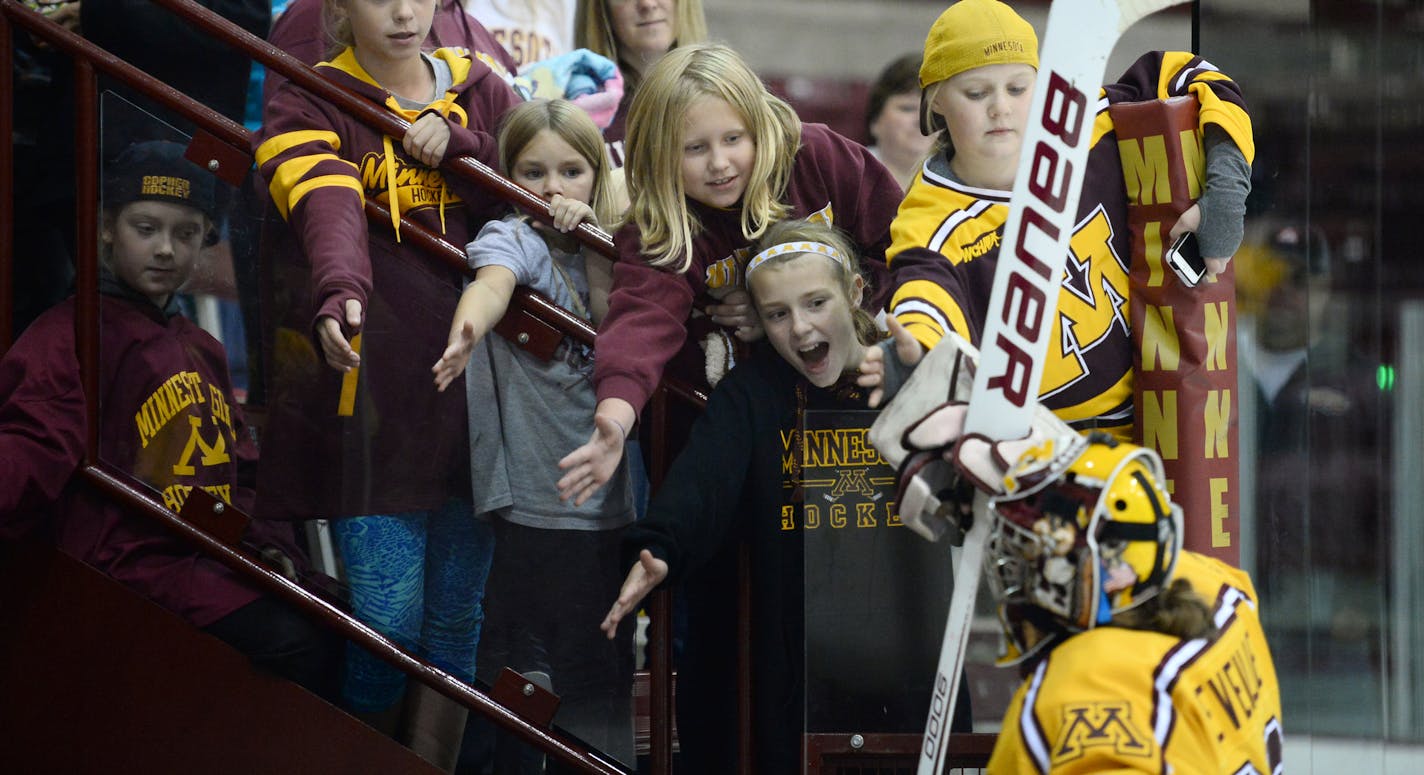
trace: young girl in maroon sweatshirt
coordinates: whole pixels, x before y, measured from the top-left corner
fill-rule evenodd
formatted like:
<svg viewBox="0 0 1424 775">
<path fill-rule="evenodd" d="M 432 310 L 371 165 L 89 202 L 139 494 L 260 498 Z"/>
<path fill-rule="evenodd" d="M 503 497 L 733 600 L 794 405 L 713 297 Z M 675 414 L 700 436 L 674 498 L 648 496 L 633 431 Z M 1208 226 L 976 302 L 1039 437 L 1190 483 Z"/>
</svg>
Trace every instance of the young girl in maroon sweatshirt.
<svg viewBox="0 0 1424 775">
<path fill-rule="evenodd" d="M 746 341 L 762 335 L 742 286 L 748 245 L 776 221 L 793 218 L 831 223 L 850 237 L 873 289 L 863 307 L 879 312 L 889 277 L 883 255 L 890 242 L 889 228 L 901 197 L 897 181 L 865 149 L 818 124 L 802 124 L 789 105 L 770 93 L 737 53 L 722 44 L 699 44 L 673 48 L 647 73 L 629 113 L 626 171 L 631 203 L 626 222 L 614 238 L 619 251 L 608 314 L 600 326 L 594 380 L 598 401 L 591 440 L 559 462 L 565 473 L 559 484 L 560 496 L 582 502 L 607 481 L 622 455 L 625 436 L 673 359 L 704 362 L 695 345 L 689 347 L 689 317 L 699 310 Z"/>
<path fill-rule="evenodd" d="M 438 167 L 452 156 L 470 156 L 492 165 L 497 152 L 492 127 L 518 100 L 499 75 L 461 49 L 421 50 L 434 16 L 436 0 L 325 0 L 323 11 L 328 32 L 345 47 L 316 68 L 319 74 L 412 124 L 401 139 L 387 136 L 288 82 L 268 102 L 255 156 L 277 210 L 289 225 L 301 250 L 269 255 L 276 298 L 287 301 L 277 333 L 285 347 L 277 353 L 260 476 L 259 511 L 298 519 L 329 518 L 341 549 L 355 616 L 462 681 L 473 681 L 483 590 L 493 551 L 490 527 L 472 515 L 502 505 L 486 482 L 472 508 L 463 377 L 450 392 L 431 391 L 423 367 L 443 352 L 463 277 L 402 238 L 398 222 L 371 230 L 362 205 L 371 198 L 456 245 L 465 245 L 487 219 L 503 214 L 504 204 Z M 382 730 L 393 731 L 401 712 L 405 675 L 361 648 L 349 649 L 342 700 Z M 411 703 L 411 745 L 436 763 L 452 763 L 463 725 L 462 711 L 427 713 L 444 701 Z M 426 690 L 413 697 L 442 698 Z"/>
</svg>

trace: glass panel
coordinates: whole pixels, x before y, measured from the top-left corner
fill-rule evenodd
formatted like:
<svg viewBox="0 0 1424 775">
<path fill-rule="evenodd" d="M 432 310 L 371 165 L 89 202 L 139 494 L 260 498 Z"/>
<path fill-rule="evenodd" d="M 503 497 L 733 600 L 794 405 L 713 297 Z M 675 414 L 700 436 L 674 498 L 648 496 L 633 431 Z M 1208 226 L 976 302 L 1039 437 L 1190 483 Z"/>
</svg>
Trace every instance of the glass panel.
<svg viewBox="0 0 1424 775">
<path fill-rule="evenodd" d="M 806 729 L 808 733 L 913 733 L 924 729 L 953 578 L 948 544 L 930 544 L 902 526 L 894 508 L 895 474 L 869 443 L 867 432 L 877 412 L 806 410 L 802 432 L 803 539 L 805 551 L 805 615 Z"/>
<path fill-rule="evenodd" d="M 255 437 L 245 418 L 241 389 L 232 381 L 225 339 L 241 344 L 242 328 L 224 326 L 224 318 L 237 319 L 232 259 L 243 219 L 241 199 L 234 189 L 184 158 L 191 139 L 158 114 L 108 90 L 100 98 L 101 217 L 100 222 L 100 458 L 151 487 L 155 498 L 177 512 L 198 488 L 250 514 L 255 509 L 251 473 L 258 457 Z M 86 529 L 101 537 L 89 542 L 67 541 L 66 547 L 119 580 L 248 654 L 255 662 L 320 693 L 330 693 L 336 656 L 327 636 L 299 614 L 263 595 L 217 560 L 206 556 L 161 527 L 109 504 Z M 289 522 L 253 521 L 241 539 L 247 546 L 293 574 L 305 572 L 304 554 Z M 75 526 L 63 528 L 73 538 Z"/>
<path fill-rule="evenodd" d="M 111 91 L 101 95 L 101 214 L 100 225 L 101 353 L 104 413 L 101 419 L 101 457 L 150 485 L 168 507 L 178 511 L 193 487 L 203 487 L 225 501 L 250 509 L 250 493 L 244 500 L 236 492 L 238 466 L 255 460 L 256 448 L 244 431 L 221 340 L 190 323 L 200 307 L 190 289 L 231 289 L 231 256 L 223 235 L 223 207 L 234 199 L 232 189 L 182 157 L 191 138 L 160 118 Z"/>
<path fill-rule="evenodd" d="M 506 666 L 560 697 L 554 726 L 632 768 L 635 764 L 632 697 L 635 617 L 626 618 L 617 638 L 610 641 L 598 626 L 620 589 L 627 569 L 620 566 L 620 543 L 624 530 L 539 529 L 495 518 L 496 551 L 486 589 L 485 620 L 480 637 L 478 671 L 481 680 L 492 685 Z M 499 733 L 492 752 L 494 772 L 539 772 L 530 768 L 540 755 L 512 736 Z M 473 750 L 465 755 L 479 759 L 480 753 Z"/>
<path fill-rule="evenodd" d="M 1361 3 L 1202 3 L 1200 50 L 1244 87 L 1252 113 L 1257 151 L 1244 245 L 1237 263 L 1242 407 L 1244 566 L 1252 571 L 1281 684 L 1289 767 L 1293 770 L 1403 771 L 1420 767 L 1418 750 L 1396 744 L 1424 738 L 1421 682 L 1418 551 L 1420 516 L 1420 382 L 1403 378 L 1419 373 L 1418 295 L 1424 286 L 1414 226 L 1421 206 L 1417 144 L 1424 121 L 1417 68 L 1424 46 L 1417 32 L 1418 4 L 1385 1 Z"/>
<path fill-rule="evenodd" d="M 561 697 L 555 725 L 605 754 L 633 765 L 631 631 L 610 642 L 597 627 L 617 595 L 627 568 L 617 568 L 621 518 L 633 519 L 627 477 L 597 494 L 608 503 L 576 509 L 557 501 L 558 459 L 587 440 L 593 410 L 592 359 L 584 348 L 560 341 L 551 352 L 533 355 L 491 331 L 472 351 L 466 373 L 440 392 L 430 368 L 442 355 L 466 278 L 459 268 L 423 251 L 405 230 L 397 243 L 388 223 L 364 223 L 366 247 L 322 252 L 354 227 L 328 225 L 310 209 L 294 211 L 290 223 L 271 206 L 263 218 L 255 281 L 260 312 L 260 380 L 250 394 L 265 414 L 256 508 L 259 516 L 326 524 L 334 560 L 352 615 L 459 680 L 493 685 L 507 666 Z M 348 160 L 362 166 L 366 201 L 402 201 L 402 214 L 461 247 L 480 225 L 436 175 L 396 173 L 397 190 L 388 190 L 378 152 Z M 360 649 L 348 649 L 342 705 L 367 715 L 392 708 L 405 682 L 399 673 Z M 344 315 L 346 287 L 365 283 L 359 330 L 344 324 L 341 336 L 361 357 L 353 369 L 333 367 L 317 327 Z M 479 730 L 464 758 L 499 757 L 495 772 L 537 770 L 540 755 L 512 739 L 496 741 L 491 724 L 474 722 Z M 350 189 L 318 186 L 294 192 L 311 209 Z M 558 274 L 564 283 L 583 285 L 581 263 L 571 258 Z"/>
<path fill-rule="evenodd" d="M 949 607 L 958 552 L 945 540 L 931 544 L 904 527 L 895 508 L 895 472 L 868 443 L 867 431 L 877 415 L 875 411 L 828 411 L 811 409 L 804 412 L 802 477 L 806 501 L 803 508 L 806 710 L 805 730 L 809 734 L 922 734 L 926 721 Z M 981 584 L 969 641 L 961 700 L 975 731 L 995 730 L 1019 681 L 1016 671 L 997 669 L 998 629 L 991 599 Z"/>
</svg>

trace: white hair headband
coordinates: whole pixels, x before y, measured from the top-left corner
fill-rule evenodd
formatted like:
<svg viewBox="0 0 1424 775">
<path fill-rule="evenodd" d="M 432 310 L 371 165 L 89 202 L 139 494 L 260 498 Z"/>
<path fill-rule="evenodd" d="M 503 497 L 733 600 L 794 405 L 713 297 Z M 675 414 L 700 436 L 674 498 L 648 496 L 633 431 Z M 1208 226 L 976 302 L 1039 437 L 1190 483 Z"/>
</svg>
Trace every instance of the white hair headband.
<svg viewBox="0 0 1424 775">
<path fill-rule="evenodd" d="M 855 269 L 850 260 L 844 253 L 833 246 L 825 243 L 810 241 L 798 241 L 779 244 L 766 249 L 757 254 L 749 261 L 745 270 L 745 275 L 749 278 L 752 272 L 773 257 L 789 254 L 812 253 L 822 255 L 837 263 L 854 274 Z"/>
</svg>

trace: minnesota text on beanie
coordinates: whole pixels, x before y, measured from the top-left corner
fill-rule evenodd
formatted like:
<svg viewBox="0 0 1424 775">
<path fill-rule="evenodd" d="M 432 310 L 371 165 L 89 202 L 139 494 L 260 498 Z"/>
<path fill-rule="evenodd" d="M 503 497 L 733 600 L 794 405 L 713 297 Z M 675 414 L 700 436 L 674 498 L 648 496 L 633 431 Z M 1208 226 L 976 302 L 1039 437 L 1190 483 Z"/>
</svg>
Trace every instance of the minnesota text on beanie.
<svg viewBox="0 0 1424 775">
<path fill-rule="evenodd" d="M 136 200 L 164 201 L 196 208 L 212 219 L 214 215 L 214 181 L 212 175 L 184 158 L 184 147 L 178 143 L 163 141 L 148 141 L 134 144 L 124 150 L 104 171 L 104 208 L 114 211 Z"/>
</svg>

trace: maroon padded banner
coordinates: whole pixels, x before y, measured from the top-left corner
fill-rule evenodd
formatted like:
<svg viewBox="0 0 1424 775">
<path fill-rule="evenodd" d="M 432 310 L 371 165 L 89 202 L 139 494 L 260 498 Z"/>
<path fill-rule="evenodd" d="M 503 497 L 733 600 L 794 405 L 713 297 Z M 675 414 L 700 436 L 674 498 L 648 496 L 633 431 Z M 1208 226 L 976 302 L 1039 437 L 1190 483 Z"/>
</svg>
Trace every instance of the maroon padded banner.
<svg viewBox="0 0 1424 775">
<path fill-rule="evenodd" d="M 1132 254 L 1130 277 L 1130 313 L 1135 352 L 1135 426 L 1141 443 L 1160 452 L 1166 467 L 1172 499 L 1184 508 L 1186 548 L 1237 565 L 1239 558 L 1237 351 L 1233 268 L 1195 288 L 1186 286 L 1163 261 L 1171 227 L 1202 193 L 1204 164 L 1196 98 L 1182 97 L 1148 102 L 1118 104 L 1111 107 L 1129 199 Z"/>
</svg>

